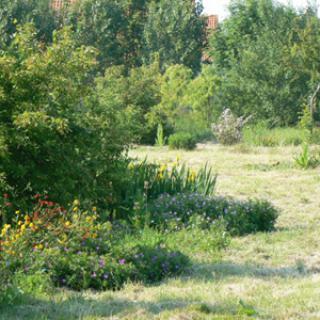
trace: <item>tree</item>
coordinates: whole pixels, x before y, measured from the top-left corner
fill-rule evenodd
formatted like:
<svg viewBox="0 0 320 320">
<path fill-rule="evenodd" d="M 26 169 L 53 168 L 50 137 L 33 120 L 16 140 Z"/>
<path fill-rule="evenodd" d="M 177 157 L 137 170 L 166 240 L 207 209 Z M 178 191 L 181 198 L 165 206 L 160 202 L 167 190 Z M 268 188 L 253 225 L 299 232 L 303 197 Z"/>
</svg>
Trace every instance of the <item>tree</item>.
<svg viewBox="0 0 320 320">
<path fill-rule="evenodd" d="M 126 45 L 124 45 L 126 41 L 126 21 L 123 8 L 118 0 L 83 0 L 76 3 L 68 8 L 64 22 L 65 26 L 72 26 L 77 36 L 78 43 L 83 45 L 95 47 L 99 51 L 98 59 L 100 63 L 100 71 L 109 66 L 125 64 Z"/>
<path fill-rule="evenodd" d="M 300 41 L 299 33 L 306 31 L 306 23 L 310 18 L 310 13 L 302 14 L 289 7 L 275 3 L 271 0 L 237 0 L 232 2 L 230 7 L 231 15 L 212 36 L 210 41 L 212 58 L 216 69 L 222 80 L 221 88 L 218 103 L 222 109 L 228 107 L 238 115 L 254 114 L 256 120 L 262 119 L 267 120 L 273 125 L 288 125 L 297 123 L 309 91 L 309 82 L 310 76 L 303 68 L 299 68 L 298 57 L 293 55 L 295 48 Z M 311 51 L 317 52 L 318 40 L 311 44 L 309 40 L 309 47 Z M 314 19 L 319 20 L 313 12 Z"/>
<path fill-rule="evenodd" d="M 210 128 L 214 120 L 218 118 L 222 110 L 217 109 L 217 101 L 220 83 L 220 78 L 218 77 L 214 68 L 208 66 L 204 66 L 200 75 L 191 81 L 189 86 L 187 94 L 187 100 L 192 107 L 194 114 L 203 124 L 206 128 Z"/>
<path fill-rule="evenodd" d="M 192 70 L 182 65 L 175 65 L 170 67 L 169 67 L 163 75 L 161 81 L 160 93 L 161 97 L 161 102 L 153 108 L 151 113 L 148 116 L 149 124 L 155 127 L 160 123 L 165 127 L 166 131 L 171 131 L 176 129 L 180 118 L 191 112 L 191 109 L 185 98 L 190 83 L 192 79 Z"/>
<path fill-rule="evenodd" d="M 159 104 L 160 100 L 160 82 L 161 76 L 158 64 L 155 63 L 149 66 L 144 66 L 130 69 L 127 73 L 125 66 L 117 66 L 106 69 L 104 77 L 97 78 L 97 91 L 100 99 L 108 105 L 112 104 L 112 109 L 116 109 L 123 115 L 122 119 L 130 133 L 133 142 L 153 143 L 157 128 L 156 124 L 149 125 L 147 119 L 149 114 L 155 106 Z"/>
<path fill-rule="evenodd" d="M 17 30 L 17 26 L 29 22 L 33 22 L 39 39 L 46 42 L 51 41 L 53 31 L 57 26 L 57 19 L 51 7 L 51 0 L 0 0 L 0 49 L 3 49 L 10 44 Z"/>
<path fill-rule="evenodd" d="M 205 21 L 201 16 L 202 7 L 199 5 L 194 6 L 193 1 L 178 0 L 174 1 L 168 0 L 160 0 L 158 1 L 152 1 L 149 6 L 148 17 L 145 27 L 144 33 L 145 39 L 145 50 L 144 59 L 148 63 L 153 60 L 155 53 L 158 53 L 160 60 L 160 65 L 163 70 L 170 65 L 179 64 L 184 65 L 197 72 L 200 67 L 202 52 L 205 40 Z"/>
</svg>

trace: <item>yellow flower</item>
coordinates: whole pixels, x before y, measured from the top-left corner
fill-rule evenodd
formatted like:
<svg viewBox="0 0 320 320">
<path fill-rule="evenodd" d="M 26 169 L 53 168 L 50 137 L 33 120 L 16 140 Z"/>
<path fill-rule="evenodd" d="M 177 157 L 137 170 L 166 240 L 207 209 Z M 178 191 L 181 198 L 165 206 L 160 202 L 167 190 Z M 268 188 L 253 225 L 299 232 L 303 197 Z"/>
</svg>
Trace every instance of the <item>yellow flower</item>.
<svg viewBox="0 0 320 320">
<path fill-rule="evenodd" d="M 11 225 L 7 224 L 6 223 L 3 227 L 2 231 L 1 232 L 1 237 L 4 237 L 7 233 L 8 229 L 10 229 Z"/>
<path fill-rule="evenodd" d="M 189 177 L 189 180 L 193 182 L 196 180 L 197 174 L 195 171 L 192 171 Z"/>
<path fill-rule="evenodd" d="M 98 210 L 96 209 L 98 208 L 94 207 L 92 208 L 93 212 L 96 212 Z"/>
<path fill-rule="evenodd" d="M 36 247 L 37 249 L 42 250 L 44 248 L 43 244 L 38 244 Z"/>
<path fill-rule="evenodd" d="M 77 212 L 78 211 L 78 207 L 74 207 L 73 210 L 73 212 Z"/>
<path fill-rule="evenodd" d="M 31 227 L 29 228 L 31 228 L 35 227 L 34 226 L 33 222 L 32 224 L 31 222 L 29 226 Z"/>
<path fill-rule="evenodd" d="M 21 232 L 24 232 L 26 228 L 26 225 L 25 224 L 21 226 Z"/>
<path fill-rule="evenodd" d="M 80 205 L 80 202 L 77 198 L 75 201 L 74 199 L 73 205 L 76 207 Z"/>
<path fill-rule="evenodd" d="M 73 224 L 69 221 L 67 221 L 65 224 L 66 227 L 69 227 Z"/>
<path fill-rule="evenodd" d="M 86 222 L 90 223 L 91 221 L 92 223 L 92 217 L 88 216 L 87 218 L 86 216 Z"/>
<path fill-rule="evenodd" d="M 162 173 L 167 169 L 167 166 L 168 165 L 164 164 L 161 166 L 159 171 Z"/>
<path fill-rule="evenodd" d="M 30 222 L 30 218 L 27 214 L 25 217 L 25 224 L 27 224 L 27 226 Z"/>
<path fill-rule="evenodd" d="M 24 223 L 20 220 L 18 222 L 19 227 L 20 226 Z"/>
<path fill-rule="evenodd" d="M 16 210 L 18 211 L 14 212 L 18 215 L 20 214 L 20 210 Z"/>
<path fill-rule="evenodd" d="M 94 233 L 93 235 L 92 233 L 92 238 L 95 239 L 96 239 L 98 235 L 96 234 L 98 233 Z"/>
</svg>

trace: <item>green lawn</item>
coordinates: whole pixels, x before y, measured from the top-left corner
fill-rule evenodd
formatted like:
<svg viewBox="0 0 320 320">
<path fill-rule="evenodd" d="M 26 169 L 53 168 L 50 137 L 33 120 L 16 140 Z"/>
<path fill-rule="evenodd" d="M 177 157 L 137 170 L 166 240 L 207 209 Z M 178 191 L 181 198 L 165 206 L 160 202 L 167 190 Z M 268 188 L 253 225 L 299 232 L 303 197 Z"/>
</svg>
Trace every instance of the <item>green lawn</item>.
<svg viewBox="0 0 320 320">
<path fill-rule="evenodd" d="M 222 260 L 218 262 L 210 254 L 194 252 L 194 269 L 191 274 L 177 279 L 170 279 L 156 286 L 147 287 L 139 284 L 129 284 L 121 291 L 96 294 L 91 292 L 77 293 L 62 291 L 51 296 L 28 301 L 21 305 L 6 308 L 0 315 L 0 319 L 143 319 L 245 319 L 249 318 L 264 319 L 320 319 L 320 169 L 302 171 L 294 167 L 293 158 L 299 151 L 300 147 L 259 148 L 239 146 L 225 147 L 214 145 L 201 145 L 193 152 L 169 151 L 165 148 L 142 147 L 131 151 L 131 156 L 161 162 L 174 162 L 178 156 L 189 165 L 196 168 L 207 163 L 214 168 L 218 175 L 217 193 L 240 198 L 256 197 L 269 200 L 281 210 L 276 232 L 269 234 L 259 234 L 233 239 L 227 251 L 223 253 Z"/>
</svg>

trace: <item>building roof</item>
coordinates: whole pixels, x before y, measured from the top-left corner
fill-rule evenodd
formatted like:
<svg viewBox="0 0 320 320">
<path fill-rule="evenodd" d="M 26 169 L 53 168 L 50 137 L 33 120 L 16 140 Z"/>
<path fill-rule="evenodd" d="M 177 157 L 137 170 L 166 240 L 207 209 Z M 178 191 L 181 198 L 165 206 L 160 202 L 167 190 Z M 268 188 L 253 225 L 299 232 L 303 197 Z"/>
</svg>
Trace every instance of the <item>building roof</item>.
<svg viewBox="0 0 320 320">
<path fill-rule="evenodd" d="M 218 26 L 219 20 L 218 15 L 211 15 L 207 17 L 207 28 L 210 30 L 215 30 Z"/>
<path fill-rule="evenodd" d="M 58 10 L 62 9 L 64 5 L 69 4 L 75 3 L 78 0 L 52 0 L 52 8 L 56 10 Z"/>
</svg>

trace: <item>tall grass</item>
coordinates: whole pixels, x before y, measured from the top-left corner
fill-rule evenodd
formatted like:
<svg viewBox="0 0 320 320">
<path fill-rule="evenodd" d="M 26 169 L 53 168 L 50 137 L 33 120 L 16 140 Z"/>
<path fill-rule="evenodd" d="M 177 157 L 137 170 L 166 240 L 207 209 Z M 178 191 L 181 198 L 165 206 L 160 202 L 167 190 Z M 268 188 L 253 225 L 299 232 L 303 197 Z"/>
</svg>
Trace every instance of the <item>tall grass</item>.
<svg viewBox="0 0 320 320">
<path fill-rule="evenodd" d="M 245 128 L 243 132 L 243 140 L 245 144 L 255 146 L 264 146 L 269 147 L 294 145 L 295 146 L 302 144 L 310 139 L 310 133 L 306 130 L 298 128 L 291 127 L 283 128 L 276 128 L 270 129 L 261 125 L 258 125 Z"/>
</svg>

